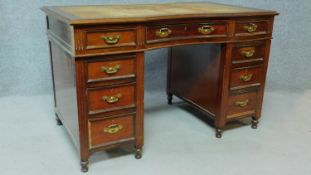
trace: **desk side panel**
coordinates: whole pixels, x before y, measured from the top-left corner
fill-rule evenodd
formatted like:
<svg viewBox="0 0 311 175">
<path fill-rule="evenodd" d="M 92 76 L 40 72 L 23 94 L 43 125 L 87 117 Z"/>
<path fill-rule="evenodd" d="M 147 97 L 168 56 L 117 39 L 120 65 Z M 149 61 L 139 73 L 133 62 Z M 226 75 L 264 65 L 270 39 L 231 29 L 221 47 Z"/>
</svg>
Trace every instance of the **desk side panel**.
<svg viewBox="0 0 311 175">
<path fill-rule="evenodd" d="M 73 26 L 68 25 L 68 24 L 63 22 L 52 16 L 47 16 L 47 31 L 48 37 L 61 47 L 64 50 L 72 55 L 74 54 L 74 50 L 73 33 Z"/>
<path fill-rule="evenodd" d="M 54 88 L 55 106 L 56 113 L 69 133 L 78 149 L 79 149 L 79 136 L 78 119 L 77 98 L 76 94 L 75 71 L 75 65 L 74 58 L 72 57 L 66 52 L 57 44 L 50 40 L 51 53 L 53 73 Z"/>
<path fill-rule="evenodd" d="M 168 92 L 170 92 L 184 99 L 189 102 L 193 105 L 215 116 L 216 110 L 216 104 L 218 88 L 220 61 L 220 44 L 201 44 L 203 45 L 180 46 L 172 48 L 171 58 L 169 68 L 170 66 L 170 71 L 169 79 L 170 79 Z"/>
</svg>

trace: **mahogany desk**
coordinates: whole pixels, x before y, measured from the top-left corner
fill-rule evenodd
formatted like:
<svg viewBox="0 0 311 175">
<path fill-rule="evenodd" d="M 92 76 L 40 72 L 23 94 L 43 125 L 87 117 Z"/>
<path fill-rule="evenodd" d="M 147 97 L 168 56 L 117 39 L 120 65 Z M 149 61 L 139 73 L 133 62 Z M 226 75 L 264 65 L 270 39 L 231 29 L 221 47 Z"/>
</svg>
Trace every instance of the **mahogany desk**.
<svg viewBox="0 0 311 175">
<path fill-rule="evenodd" d="M 244 117 L 252 117 L 252 127 L 256 128 L 261 112 L 274 18 L 277 12 L 212 3 L 196 2 L 189 3 L 178 3 L 134 5 L 84 6 L 50 7 L 41 8 L 46 14 L 49 43 L 53 76 L 55 107 L 58 123 L 64 125 L 80 152 L 82 171 L 86 172 L 88 168 L 88 161 L 91 154 L 98 151 L 119 146 L 126 143 L 132 143 L 135 147 L 137 159 L 141 157 L 143 144 L 144 108 L 144 55 L 145 51 L 158 48 L 170 47 L 167 89 L 168 103 L 172 104 L 172 95 L 176 95 L 187 102 L 192 106 L 204 112 L 206 116 L 213 118 L 216 130 L 216 136 L 220 137 L 227 122 Z M 213 54 L 206 54 L 205 45 L 193 45 L 211 43 L 216 45 Z"/>
</svg>

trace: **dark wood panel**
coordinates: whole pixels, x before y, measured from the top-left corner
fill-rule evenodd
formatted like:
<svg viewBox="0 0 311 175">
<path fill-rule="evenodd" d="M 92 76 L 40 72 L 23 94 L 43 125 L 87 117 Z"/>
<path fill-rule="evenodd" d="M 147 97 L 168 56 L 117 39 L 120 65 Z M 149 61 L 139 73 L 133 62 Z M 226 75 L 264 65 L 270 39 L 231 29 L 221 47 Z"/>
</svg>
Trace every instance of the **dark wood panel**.
<svg viewBox="0 0 311 175">
<path fill-rule="evenodd" d="M 74 47 L 73 46 L 73 27 L 63 22 L 52 16 L 48 16 L 47 18 L 48 26 L 47 25 L 49 33 L 65 47 L 69 50 L 72 51 Z"/>
<path fill-rule="evenodd" d="M 219 74 L 220 62 L 220 45 L 194 45 L 185 47 L 187 46 L 176 47 L 172 48 L 172 52 L 170 72 L 170 83 L 168 91 L 183 97 L 189 100 L 208 111 L 212 114 L 215 114 L 216 106 L 215 102 L 217 97 L 218 87 Z M 212 51 L 214 52 L 207 52 Z"/>
<path fill-rule="evenodd" d="M 52 59 L 54 84 L 55 91 L 56 107 L 56 112 L 59 117 L 73 139 L 73 141 L 79 149 L 79 137 L 78 112 L 76 91 L 75 72 L 75 63 L 73 58 L 56 44 L 53 42 L 51 42 Z"/>
</svg>

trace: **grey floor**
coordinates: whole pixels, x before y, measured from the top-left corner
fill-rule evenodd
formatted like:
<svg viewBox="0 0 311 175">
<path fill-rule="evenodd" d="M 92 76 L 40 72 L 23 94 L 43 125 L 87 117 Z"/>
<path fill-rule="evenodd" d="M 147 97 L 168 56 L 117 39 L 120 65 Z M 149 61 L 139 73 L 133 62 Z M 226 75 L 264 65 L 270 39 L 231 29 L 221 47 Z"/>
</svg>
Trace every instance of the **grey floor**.
<svg viewBox="0 0 311 175">
<path fill-rule="evenodd" d="M 302 92 L 266 92 L 263 109 L 263 117 L 257 130 L 253 130 L 249 125 L 243 124 L 249 122 L 248 120 L 231 124 L 229 129 L 225 132 L 222 139 L 215 139 L 213 128 L 198 118 L 200 114 L 194 112 L 184 104 L 179 102 L 171 106 L 166 105 L 166 98 L 164 94 L 154 93 L 146 93 L 145 104 L 145 144 L 143 158 L 139 160 L 134 159 L 133 154 L 129 153 L 126 148 L 95 154 L 91 159 L 89 174 L 126 175 L 136 174 L 141 175 L 231 175 L 311 175 L 311 169 L 311 115 L 311 90 Z M 0 129 L 0 157 L 1 175 L 63 175 L 80 174 L 79 157 L 63 127 L 57 126 L 54 119 L 51 96 L 33 96 L 31 97 L 8 97 L 0 98 Z"/>
</svg>

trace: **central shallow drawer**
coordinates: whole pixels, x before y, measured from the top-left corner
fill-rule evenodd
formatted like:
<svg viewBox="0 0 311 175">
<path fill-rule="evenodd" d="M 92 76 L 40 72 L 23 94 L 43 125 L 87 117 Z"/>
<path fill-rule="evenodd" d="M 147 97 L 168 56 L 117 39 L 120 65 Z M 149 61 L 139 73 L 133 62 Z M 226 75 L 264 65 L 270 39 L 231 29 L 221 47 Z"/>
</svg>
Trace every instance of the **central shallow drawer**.
<svg viewBox="0 0 311 175">
<path fill-rule="evenodd" d="M 130 108 L 135 107 L 135 88 L 134 84 L 129 84 L 131 85 L 109 87 L 99 88 L 89 89 L 87 90 L 88 102 L 88 112 L 90 115 L 95 114 L 107 112 L 117 110 L 126 109 Z"/>
<path fill-rule="evenodd" d="M 131 140 L 134 140 L 134 118 L 131 114 L 126 116 L 106 119 L 93 120 L 89 121 L 89 142 L 90 148 L 94 148 L 107 145 L 108 144 L 112 142 L 119 142 Z"/>
<path fill-rule="evenodd" d="M 201 23 L 195 23 L 187 24 L 189 23 L 171 24 L 162 24 L 154 27 L 154 25 L 147 27 L 147 37 L 146 35 L 147 44 L 157 43 L 160 42 L 173 41 L 183 39 L 207 38 L 227 37 L 227 24 L 223 22 L 203 22 Z"/>
</svg>

